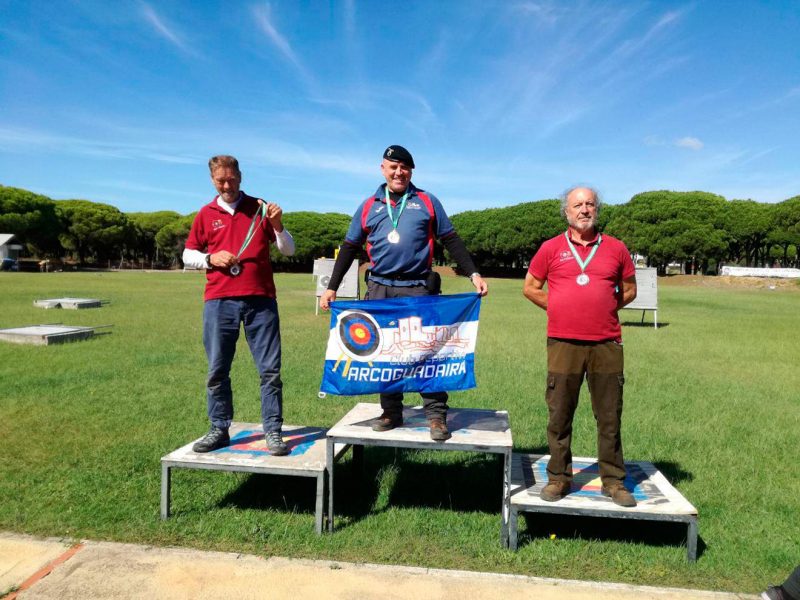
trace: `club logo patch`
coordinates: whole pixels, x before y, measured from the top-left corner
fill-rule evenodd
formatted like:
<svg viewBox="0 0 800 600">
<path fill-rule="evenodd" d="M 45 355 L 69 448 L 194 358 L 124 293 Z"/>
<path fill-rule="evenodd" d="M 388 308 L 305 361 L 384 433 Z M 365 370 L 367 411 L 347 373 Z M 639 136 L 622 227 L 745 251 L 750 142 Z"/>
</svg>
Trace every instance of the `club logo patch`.
<svg viewBox="0 0 800 600">
<path fill-rule="evenodd" d="M 224 224 L 222 220 L 218 219 L 212 221 L 211 226 L 212 224 L 212 229 L 215 230 L 215 231 L 224 227 Z"/>
</svg>

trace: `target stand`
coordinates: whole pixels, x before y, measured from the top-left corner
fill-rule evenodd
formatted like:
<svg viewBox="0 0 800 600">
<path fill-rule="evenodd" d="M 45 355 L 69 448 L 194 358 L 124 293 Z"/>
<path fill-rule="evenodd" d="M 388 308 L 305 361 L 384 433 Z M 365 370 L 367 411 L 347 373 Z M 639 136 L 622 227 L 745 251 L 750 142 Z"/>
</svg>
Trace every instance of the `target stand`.
<svg viewBox="0 0 800 600">
<path fill-rule="evenodd" d="M 262 425 L 257 423 L 245 423 L 233 422 L 229 430 L 230 446 L 206 453 L 197 453 L 192 450 L 195 440 L 161 458 L 161 519 L 167 519 L 170 515 L 171 493 L 171 468 L 182 468 L 306 477 L 316 478 L 315 530 L 320 535 L 323 530 L 325 488 L 328 476 L 328 466 L 345 452 L 344 446 L 329 448 L 326 444 L 326 430 L 318 427 L 284 425 L 282 429 L 283 438 L 290 452 L 288 456 L 272 456 L 267 450 Z"/>
<path fill-rule="evenodd" d="M 59 308 L 76 310 L 80 309 L 97 308 L 101 307 L 102 303 L 100 299 L 80 298 L 66 298 L 41 299 L 32 301 L 34 306 L 47 309 L 55 309 Z"/>
<path fill-rule="evenodd" d="M 37 325 L 7 329 L 0 329 L 0 340 L 18 344 L 49 345 L 85 340 L 93 336 L 97 328 L 110 327 L 109 325 L 89 327 L 77 327 L 58 325 Z"/>
<path fill-rule="evenodd" d="M 512 462 L 512 483 L 510 521 L 510 548 L 516 551 L 518 543 L 518 517 L 520 512 L 529 512 L 653 521 L 679 522 L 687 525 L 687 558 L 690 563 L 696 561 L 698 532 L 697 523 L 698 511 L 665 478 L 651 462 L 625 462 L 626 474 L 625 485 L 637 501 L 637 506 L 628 508 L 618 506 L 602 494 L 597 458 L 573 457 L 573 481 L 570 493 L 559 501 L 549 502 L 541 499 L 540 494 L 548 479 L 546 468 L 551 455 L 521 454 L 514 452 Z"/>
<path fill-rule="evenodd" d="M 422 407 L 404 408 L 402 426 L 383 432 L 374 432 L 371 427 L 373 423 L 382 413 L 381 405 L 370 403 L 359 403 L 327 432 L 329 481 L 328 490 L 328 531 L 334 531 L 334 457 L 333 448 L 353 448 L 354 460 L 360 461 L 364 446 L 375 446 L 433 450 L 482 452 L 503 455 L 503 469 L 502 488 L 499 492 L 502 499 L 501 516 L 501 544 L 506 548 L 508 544 L 508 520 L 510 512 L 509 502 L 511 490 L 511 452 L 513 444 L 507 411 L 448 408 L 447 425 L 453 437 L 443 442 L 430 439 L 430 429 Z"/>
<path fill-rule="evenodd" d="M 313 266 L 312 276 L 316 281 L 315 310 L 315 315 L 319 314 L 319 299 L 327 289 L 336 259 L 321 258 L 314 261 Z M 358 261 L 353 262 L 343 278 L 337 292 L 337 298 L 351 298 L 360 299 L 360 285 L 358 269 L 359 268 Z"/>
</svg>

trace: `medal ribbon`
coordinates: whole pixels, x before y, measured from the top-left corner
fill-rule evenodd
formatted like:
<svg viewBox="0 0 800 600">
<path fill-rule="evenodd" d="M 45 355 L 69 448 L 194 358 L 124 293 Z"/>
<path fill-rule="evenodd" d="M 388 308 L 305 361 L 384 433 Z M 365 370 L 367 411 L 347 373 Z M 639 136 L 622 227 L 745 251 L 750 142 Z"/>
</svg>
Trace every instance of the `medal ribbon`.
<svg viewBox="0 0 800 600">
<path fill-rule="evenodd" d="M 565 235 L 568 245 L 571 251 L 583 274 L 594 256 L 599 247 L 602 240 L 602 235 L 598 234 L 597 242 L 592 249 L 586 261 L 582 261 L 575 247 L 570 239 L 568 230 Z"/>
<path fill-rule="evenodd" d="M 236 257 L 238 260 L 249 244 L 254 236 L 257 225 L 259 225 L 267 218 L 266 211 L 266 203 L 259 203 L 256 213 L 254 215 L 244 241 Z"/>
<path fill-rule="evenodd" d="M 388 183 L 385 189 L 387 212 L 393 225 L 393 229 L 396 230 L 399 222 L 399 219 L 405 207 L 407 199 L 409 195 L 408 189 L 402 197 L 396 218 L 395 217 L 392 210 Z"/>
</svg>

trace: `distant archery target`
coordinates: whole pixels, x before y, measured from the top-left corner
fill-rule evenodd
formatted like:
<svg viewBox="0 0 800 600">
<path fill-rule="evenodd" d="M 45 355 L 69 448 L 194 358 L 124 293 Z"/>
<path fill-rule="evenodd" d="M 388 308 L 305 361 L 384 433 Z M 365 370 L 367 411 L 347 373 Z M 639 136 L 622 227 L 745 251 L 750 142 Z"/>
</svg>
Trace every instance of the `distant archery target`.
<svg viewBox="0 0 800 600">
<path fill-rule="evenodd" d="M 345 354 L 352 359 L 360 361 L 369 361 L 379 354 L 382 346 L 381 341 L 381 330 L 377 323 L 371 315 L 360 311 L 343 311 L 339 317 L 337 327 L 337 334 L 340 347 Z"/>
</svg>

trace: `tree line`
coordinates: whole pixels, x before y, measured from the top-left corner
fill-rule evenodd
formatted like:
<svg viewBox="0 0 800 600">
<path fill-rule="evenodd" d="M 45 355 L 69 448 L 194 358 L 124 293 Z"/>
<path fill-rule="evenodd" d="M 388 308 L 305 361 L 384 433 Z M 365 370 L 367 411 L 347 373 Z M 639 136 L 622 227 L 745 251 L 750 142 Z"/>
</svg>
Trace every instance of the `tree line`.
<svg viewBox="0 0 800 600">
<path fill-rule="evenodd" d="M 664 274 L 669 264 L 682 263 L 692 272 L 714 272 L 720 264 L 797 267 L 800 242 L 800 195 L 778 203 L 761 203 L 751 200 L 730 200 L 705 192 L 652 191 L 638 194 L 625 204 L 604 205 L 599 218 L 599 229 L 624 241 L 631 252 Z M 23 189 L 0 186 L 0 233 L 13 233 L 30 257 L 72 260 L 82 265 L 164 268 L 180 266 L 180 256 L 195 214 L 183 215 L 173 211 L 124 213 L 112 205 L 85 200 L 55 200 Z M 505 207 L 455 213 L 450 219 L 482 269 L 523 270 L 541 243 L 565 230 L 559 200 L 548 199 Z M 343 240 L 350 221 L 350 215 L 301 211 L 284 213 L 284 224 L 296 240 L 296 253 L 292 258 L 273 253 L 277 270 L 310 271 L 314 259 L 331 255 Z M 438 264 L 449 264 L 449 258 L 440 246 L 435 253 Z"/>
</svg>

